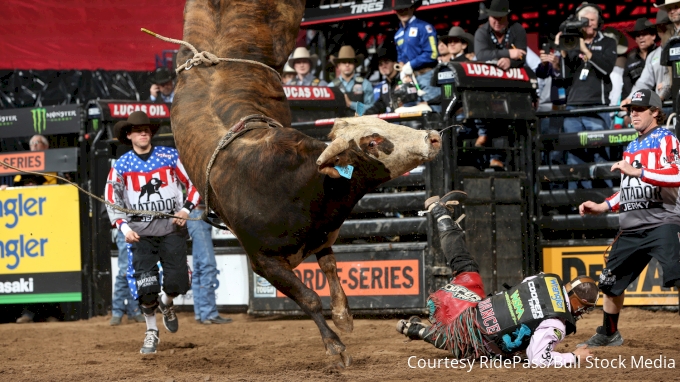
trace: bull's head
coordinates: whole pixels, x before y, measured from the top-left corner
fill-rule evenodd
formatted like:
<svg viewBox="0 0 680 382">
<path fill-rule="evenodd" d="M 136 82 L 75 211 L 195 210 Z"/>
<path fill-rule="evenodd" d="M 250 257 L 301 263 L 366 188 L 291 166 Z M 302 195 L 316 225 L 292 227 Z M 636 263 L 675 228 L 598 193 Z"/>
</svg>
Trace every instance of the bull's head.
<svg viewBox="0 0 680 382">
<path fill-rule="evenodd" d="M 316 161 L 319 171 L 334 178 L 341 177 L 335 166 L 345 166 L 352 163 L 352 158 L 357 156 L 348 155 L 350 150 L 361 156 L 371 158 L 381 162 L 390 174 L 390 178 L 396 178 L 421 164 L 434 158 L 441 148 L 441 142 L 440 135 L 435 131 L 416 130 L 405 126 L 392 124 L 375 117 L 366 116 L 336 120 L 329 137 L 332 141 Z"/>
</svg>

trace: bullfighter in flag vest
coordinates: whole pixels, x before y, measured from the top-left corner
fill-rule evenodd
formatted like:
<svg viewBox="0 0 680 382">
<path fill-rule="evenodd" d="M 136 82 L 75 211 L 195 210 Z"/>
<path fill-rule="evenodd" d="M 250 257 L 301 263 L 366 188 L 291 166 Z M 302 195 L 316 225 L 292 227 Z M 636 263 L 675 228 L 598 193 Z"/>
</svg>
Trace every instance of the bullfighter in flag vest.
<svg viewBox="0 0 680 382">
<path fill-rule="evenodd" d="M 191 283 L 187 260 L 187 234 L 186 219 L 201 197 L 189 179 L 176 150 L 172 147 L 152 146 L 151 139 L 158 129 L 158 125 L 152 123 L 143 111 L 132 112 L 127 120 L 119 122 L 114 126 L 114 134 L 122 144 L 132 145 L 133 149 L 120 157 L 113 165 L 109 173 L 105 189 L 105 199 L 112 204 L 127 209 L 162 212 L 177 217 L 169 218 L 146 215 L 130 215 L 106 205 L 111 223 L 124 234 L 128 249 L 128 264 L 127 275 L 132 294 L 139 302 L 147 324 L 147 329 L 140 353 L 144 354 L 155 353 L 159 342 L 159 334 L 154 310 L 158 307 L 163 315 L 164 327 L 173 334 L 178 331 L 178 320 L 174 310 L 173 298 L 188 291 Z M 162 287 L 165 293 L 160 299 L 161 285 L 158 264 L 159 260 L 163 269 Z M 183 193 L 181 184 L 186 190 L 186 201 Z"/>
<path fill-rule="evenodd" d="M 580 214 L 598 214 L 610 211 L 619 213 L 620 232 L 614 242 L 599 281 L 599 288 L 604 292 L 603 325 L 597 328 L 595 335 L 585 342 L 588 346 L 618 346 L 623 344 L 623 339 L 617 328 L 619 313 L 623 305 L 625 290 L 639 275 L 652 258 L 656 258 L 662 267 L 664 287 L 680 286 L 680 199 L 678 194 L 680 183 L 680 157 L 678 153 L 680 143 L 672 132 L 661 126 L 665 120 L 660 97 L 651 89 L 643 89 L 632 93 L 631 102 L 621 107 L 628 110 L 632 124 L 640 137 L 629 143 L 623 154 L 623 160 L 617 162 L 611 167 L 611 171 L 619 171 L 621 175 L 620 190 L 600 204 L 589 201 L 582 203 L 579 207 Z"/>
<path fill-rule="evenodd" d="M 478 265 L 466 248 L 463 231 L 459 223 L 464 215 L 455 222 L 452 218 L 451 206 L 461 204 L 468 195 L 460 191 L 452 191 L 442 197 L 434 196 L 426 200 L 425 207 L 436 224 L 442 249 L 447 258 L 453 277 L 448 284 L 430 295 L 427 302 L 432 325 L 427 326 L 416 316 L 397 322 L 397 331 L 413 340 L 423 340 L 451 353 L 458 359 L 466 359 L 470 361 L 484 357 L 514 357 L 526 353 L 527 362 L 540 367 L 576 365 L 579 359 L 591 356 L 589 348 L 579 348 L 570 353 L 555 352 L 557 346 L 566 336 L 576 331 L 575 321 L 595 307 L 599 294 L 594 280 L 582 275 L 564 285 L 558 275 L 541 273 L 524 279 L 520 284 L 491 296 L 486 296 Z"/>
</svg>

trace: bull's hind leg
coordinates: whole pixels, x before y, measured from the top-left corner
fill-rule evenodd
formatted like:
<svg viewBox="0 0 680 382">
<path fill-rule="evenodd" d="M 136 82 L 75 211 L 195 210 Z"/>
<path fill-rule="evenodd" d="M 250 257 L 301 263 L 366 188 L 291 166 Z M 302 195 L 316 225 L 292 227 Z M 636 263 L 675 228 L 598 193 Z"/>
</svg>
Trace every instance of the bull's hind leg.
<svg viewBox="0 0 680 382">
<path fill-rule="evenodd" d="M 297 303 L 303 311 L 311 317 L 319 329 L 325 346 L 327 355 L 339 355 L 345 351 L 345 346 L 341 341 L 335 332 L 333 332 L 327 324 L 323 316 L 321 299 L 315 292 L 310 289 L 295 275 L 287 261 L 279 257 L 274 258 L 263 255 L 257 255 L 251 257 L 252 266 L 254 271 L 266 279 L 280 291 Z"/>
<path fill-rule="evenodd" d="M 325 275 L 329 285 L 331 301 L 332 318 L 335 326 L 339 329 L 348 333 L 353 331 L 353 317 L 349 309 L 347 298 L 342 287 L 339 279 L 337 273 L 336 259 L 331 248 L 327 247 L 316 254 L 318 264 Z"/>
</svg>

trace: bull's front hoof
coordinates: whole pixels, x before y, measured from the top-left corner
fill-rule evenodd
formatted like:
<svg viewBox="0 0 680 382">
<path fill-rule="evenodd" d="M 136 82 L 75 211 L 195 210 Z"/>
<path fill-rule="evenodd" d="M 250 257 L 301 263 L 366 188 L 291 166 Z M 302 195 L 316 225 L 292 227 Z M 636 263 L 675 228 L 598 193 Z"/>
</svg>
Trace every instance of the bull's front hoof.
<svg viewBox="0 0 680 382">
<path fill-rule="evenodd" d="M 352 365 L 353 361 L 352 357 L 345 351 L 340 353 L 338 362 L 336 364 L 336 368 L 339 369 L 343 369 Z"/>
<path fill-rule="evenodd" d="M 339 329 L 347 333 L 353 332 L 353 317 L 346 308 L 339 312 L 332 312 L 332 319 L 335 326 Z"/>
<path fill-rule="evenodd" d="M 324 339 L 324 341 L 326 349 L 326 354 L 332 356 L 334 356 L 343 353 L 346 349 L 344 344 L 343 344 L 339 341 L 331 339 Z"/>
</svg>

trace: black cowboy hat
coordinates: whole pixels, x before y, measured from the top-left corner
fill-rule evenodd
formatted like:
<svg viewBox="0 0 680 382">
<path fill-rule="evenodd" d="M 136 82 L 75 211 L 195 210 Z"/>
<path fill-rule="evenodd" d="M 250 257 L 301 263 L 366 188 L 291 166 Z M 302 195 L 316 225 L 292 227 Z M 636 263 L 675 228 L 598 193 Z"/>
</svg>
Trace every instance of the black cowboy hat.
<svg viewBox="0 0 680 382">
<path fill-rule="evenodd" d="M 127 137 L 127 135 L 133 126 L 148 126 L 151 131 L 151 136 L 155 135 L 159 128 L 159 124 L 152 123 L 146 113 L 142 111 L 135 111 L 129 115 L 127 121 L 119 121 L 114 125 L 113 134 L 121 144 L 132 145 L 131 141 Z"/>
<path fill-rule="evenodd" d="M 399 10 L 411 8 L 416 9 L 422 5 L 422 0 L 394 0 L 394 10 Z"/>
<path fill-rule="evenodd" d="M 644 32 L 648 33 L 655 36 L 657 35 L 656 25 L 650 21 L 646 17 L 642 17 L 637 19 L 634 26 L 633 30 L 628 33 L 633 38 L 635 38 Z"/>
<path fill-rule="evenodd" d="M 151 82 L 154 84 L 164 84 L 168 82 L 173 80 L 173 76 L 171 72 L 167 69 L 163 67 L 156 69 L 151 77 Z"/>
<path fill-rule="evenodd" d="M 659 26 L 657 25 L 662 25 L 669 24 L 670 22 L 667 11 L 661 8 L 657 10 L 656 19 L 654 25 Z"/>
<path fill-rule="evenodd" d="M 509 4 L 509 0 L 492 0 L 490 6 L 486 10 L 486 15 L 494 17 L 502 17 L 507 15 L 510 13 Z"/>
</svg>

